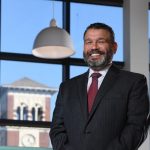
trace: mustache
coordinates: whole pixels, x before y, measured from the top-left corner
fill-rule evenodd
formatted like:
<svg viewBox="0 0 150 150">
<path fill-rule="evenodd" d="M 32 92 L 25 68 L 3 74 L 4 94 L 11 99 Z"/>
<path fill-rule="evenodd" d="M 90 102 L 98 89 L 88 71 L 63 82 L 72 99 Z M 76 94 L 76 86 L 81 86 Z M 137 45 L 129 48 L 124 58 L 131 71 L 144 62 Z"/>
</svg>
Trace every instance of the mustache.
<svg viewBox="0 0 150 150">
<path fill-rule="evenodd" d="M 104 55 L 106 53 L 104 52 L 99 49 L 91 49 L 88 53 L 88 55 L 97 54 Z"/>
</svg>

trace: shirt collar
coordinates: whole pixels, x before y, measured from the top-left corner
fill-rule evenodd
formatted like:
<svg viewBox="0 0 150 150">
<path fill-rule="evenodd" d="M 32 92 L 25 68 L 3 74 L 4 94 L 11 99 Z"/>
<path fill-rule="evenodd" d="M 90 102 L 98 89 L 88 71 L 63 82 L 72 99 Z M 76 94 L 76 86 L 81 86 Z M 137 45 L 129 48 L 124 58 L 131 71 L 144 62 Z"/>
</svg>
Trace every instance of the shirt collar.
<svg viewBox="0 0 150 150">
<path fill-rule="evenodd" d="M 92 73 L 97 72 L 95 73 L 100 73 L 102 77 L 103 76 L 104 77 L 108 71 L 111 65 L 110 65 L 105 68 L 99 71 L 95 71 L 90 68 L 89 71 L 89 76 L 88 77 L 90 78 Z"/>
</svg>

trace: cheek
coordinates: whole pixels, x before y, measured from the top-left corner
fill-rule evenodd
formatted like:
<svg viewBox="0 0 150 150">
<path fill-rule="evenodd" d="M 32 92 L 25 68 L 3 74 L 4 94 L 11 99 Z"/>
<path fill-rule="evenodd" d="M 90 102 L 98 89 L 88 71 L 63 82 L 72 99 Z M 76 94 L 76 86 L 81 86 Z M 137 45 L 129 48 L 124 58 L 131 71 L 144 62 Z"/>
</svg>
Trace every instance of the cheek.
<svg viewBox="0 0 150 150">
<path fill-rule="evenodd" d="M 83 50 L 85 54 L 89 51 L 89 48 L 86 46 L 84 46 L 84 50 Z"/>
<path fill-rule="evenodd" d="M 107 51 L 108 48 L 109 50 L 109 46 L 106 44 L 100 44 L 100 46 L 99 44 L 97 48 L 102 51 Z"/>
<path fill-rule="evenodd" d="M 112 47 L 111 47 L 108 45 L 104 46 L 101 48 L 105 53 L 111 52 L 109 51 L 111 50 L 112 52 Z"/>
<path fill-rule="evenodd" d="M 84 44 L 84 50 L 87 50 L 88 48 L 88 46 Z"/>
</svg>

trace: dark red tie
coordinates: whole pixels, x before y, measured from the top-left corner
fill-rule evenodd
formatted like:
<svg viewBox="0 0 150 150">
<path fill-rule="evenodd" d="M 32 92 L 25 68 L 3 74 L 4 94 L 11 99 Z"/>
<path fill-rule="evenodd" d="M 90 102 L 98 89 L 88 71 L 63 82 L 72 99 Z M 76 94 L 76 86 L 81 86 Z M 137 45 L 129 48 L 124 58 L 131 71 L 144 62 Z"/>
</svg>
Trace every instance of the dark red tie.
<svg viewBox="0 0 150 150">
<path fill-rule="evenodd" d="M 99 73 L 94 73 L 90 76 L 92 77 L 92 82 L 89 88 L 88 93 L 88 111 L 90 112 L 92 108 L 94 100 L 98 90 L 98 78 L 102 75 Z"/>
</svg>

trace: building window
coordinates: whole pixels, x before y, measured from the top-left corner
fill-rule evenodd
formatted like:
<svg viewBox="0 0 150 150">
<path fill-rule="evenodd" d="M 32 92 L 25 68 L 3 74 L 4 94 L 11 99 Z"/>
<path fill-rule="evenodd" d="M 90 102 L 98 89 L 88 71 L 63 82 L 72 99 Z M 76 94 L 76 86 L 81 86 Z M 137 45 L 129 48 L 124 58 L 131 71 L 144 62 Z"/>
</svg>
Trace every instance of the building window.
<svg viewBox="0 0 150 150">
<path fill-rule="evenodd" d="M 38 118 L 37 116 L 38 120 L 38 121 L 42 121 L 43 117 L 43 112 L 41 107 L 39 108 L 38 109 Z"/>
<path fill-rule="evenodd" d="M 25 105 L 25 107 L 23 107 L 23 120 L 28 120 L 28 109 Z"/>
<path fill-rule="evenodd" d="M 32 120 L 35 121 L 35 108 L 32 108 Z"/>
<path fill-rule="evenodd" d="M 20 120 L 21 119 L 20 116 L 21 115 L 20 112 L 21 114 L 20 107 L 17 107 L 17 112 L 16 110 L 17 116 L 17 120 Z"/>
</svg>

